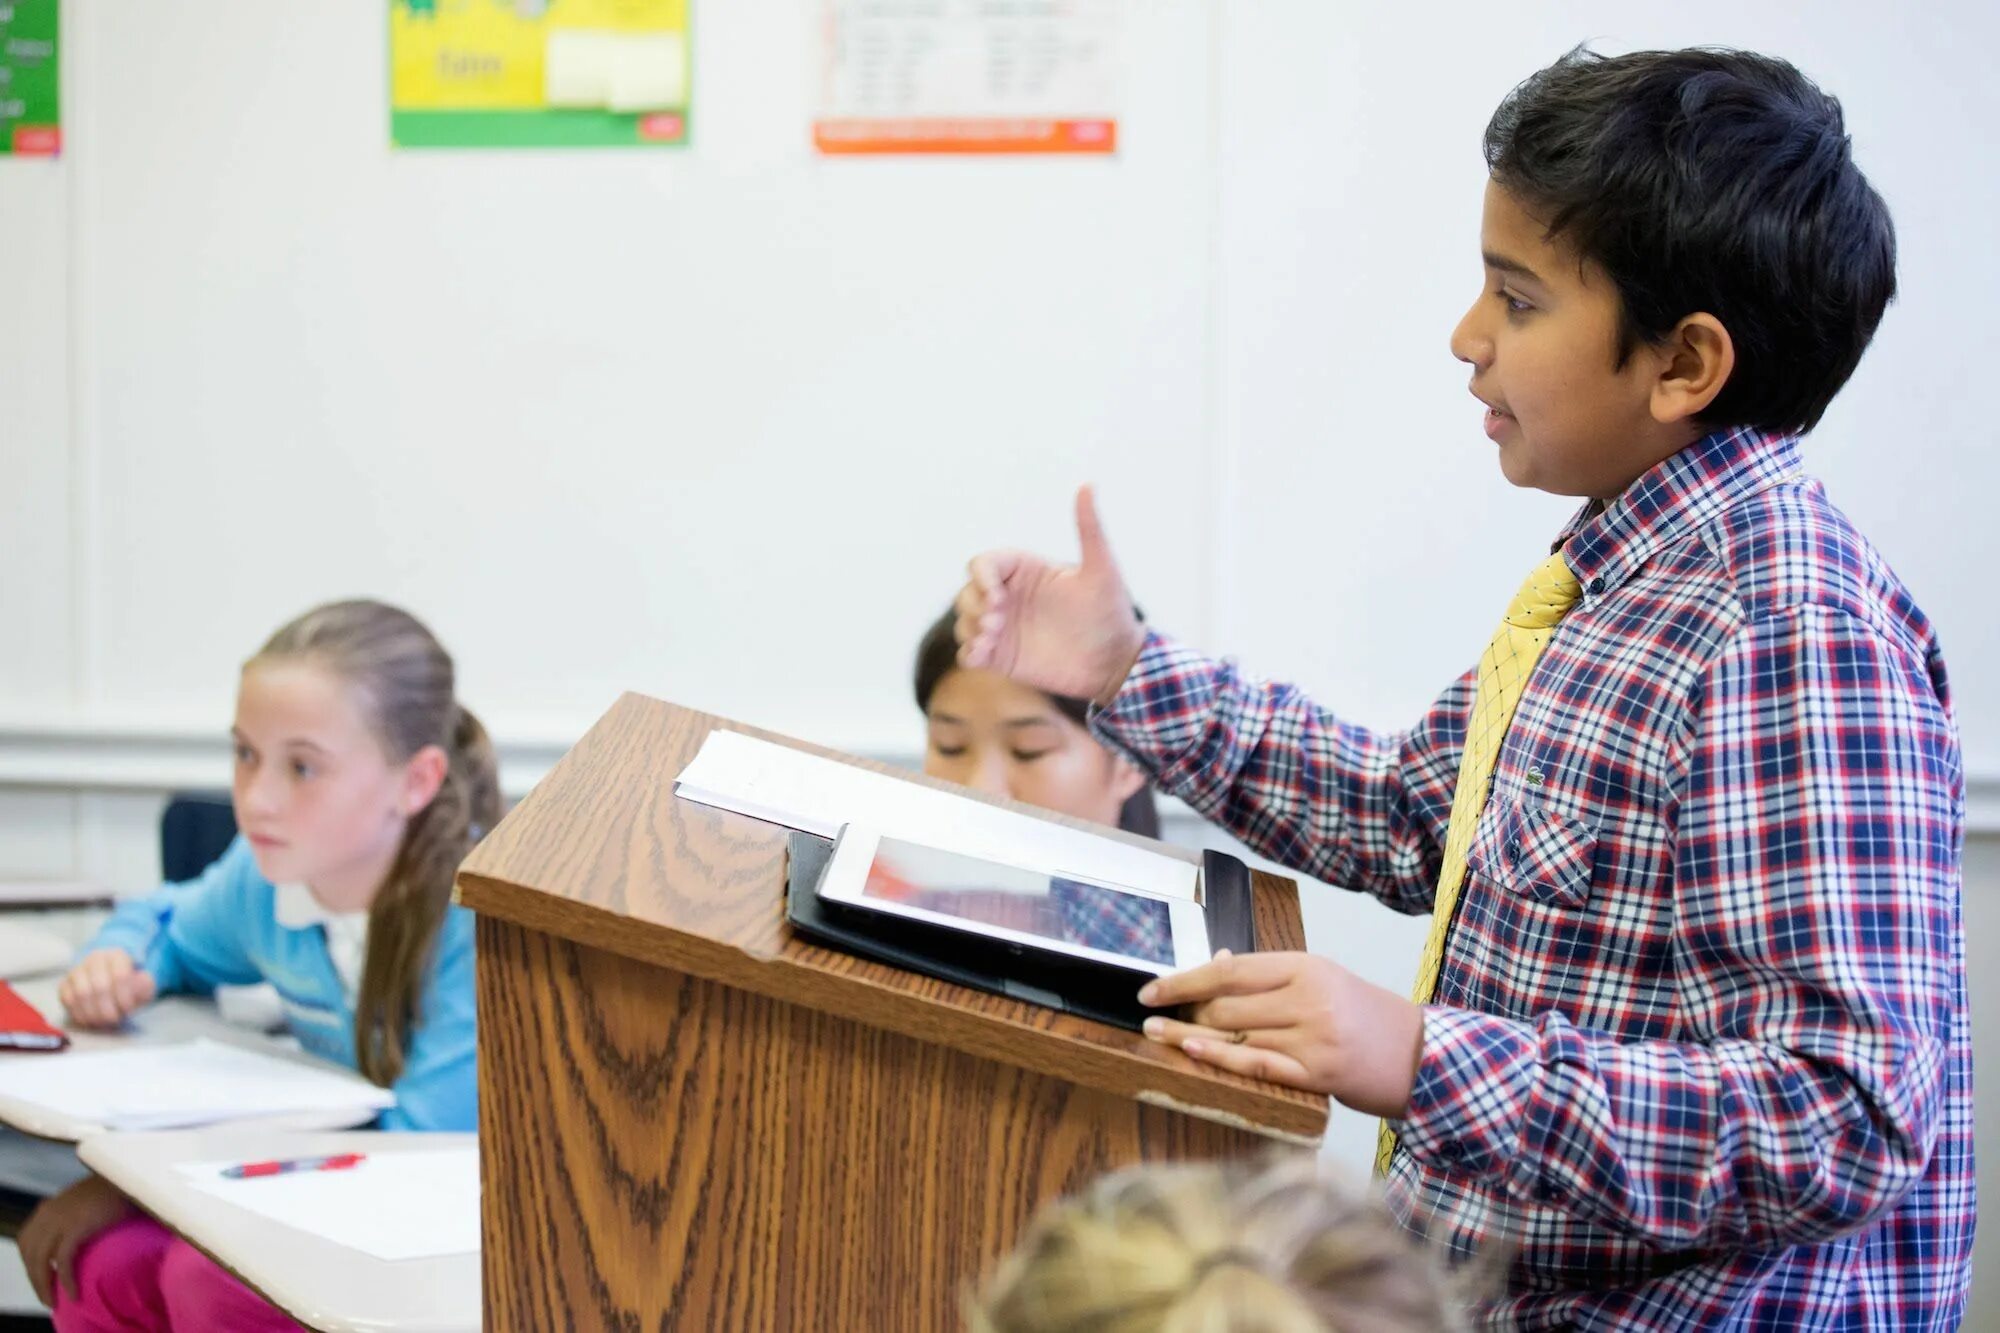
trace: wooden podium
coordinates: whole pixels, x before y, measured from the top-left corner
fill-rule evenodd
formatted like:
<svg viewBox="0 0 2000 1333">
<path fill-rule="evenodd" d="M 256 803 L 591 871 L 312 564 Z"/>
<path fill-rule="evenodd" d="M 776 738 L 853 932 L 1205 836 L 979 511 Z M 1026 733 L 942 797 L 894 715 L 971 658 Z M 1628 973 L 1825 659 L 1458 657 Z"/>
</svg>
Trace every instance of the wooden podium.
<svg viewBox="0 0 2000 1333">
<path fill-rule="evenodd" d="M 485 1322 L 488 1329 L 954 1328 L 966 1286 L 1012 1246 L 1037 1208 L 1115 1167 L 1146 1160 L 1211 1159 L 1318 1142 L 1328 1116 L 1324 1099 L 1210 1071 L 1133 1033 L 860 960 L 795 939 L 783 917 L 786 830 L 674 798 L 673 780 L 715 728 L 796 742 L 628 693 L 470 855 L 457 876 L 457 898 L 477 913 Z M 1255 883 L 1257 937 L 1264 948 L 1304 947 L 1294 885 L 1261 873 Z"/>
</svg>

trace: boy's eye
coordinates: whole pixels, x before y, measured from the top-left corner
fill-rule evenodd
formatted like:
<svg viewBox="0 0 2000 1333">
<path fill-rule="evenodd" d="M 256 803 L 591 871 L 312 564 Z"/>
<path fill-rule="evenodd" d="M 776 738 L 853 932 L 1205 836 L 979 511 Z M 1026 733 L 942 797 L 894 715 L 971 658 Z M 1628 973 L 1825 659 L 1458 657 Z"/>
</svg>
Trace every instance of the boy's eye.
<svg viewBox="0 0 2000 1333">
<path fill-rule="evenodd" d="M 1524 301 L 1503 289 L 1495 294 L 1503 302 L 1510 316 L 1518 316 L 1529 312 L 1534 309 L 1531 303 Z"/>
<path fill-rule="evenodd" d="M 1041 749 L 1043 750 L 1030 751 L 1014 750 L 1013 756 L 1017 762 L 1032 762 L 1041 758 L 1050 753 L 1050 749 Z"/>
<path fill-rule="evenodd" d="M 233 750 L 235 761 L 239 764 L 248 764 L 254 761 L 255 754 L 247 745 L 237 744 Z"/>
<path fill-rule="evenodd" d="M 949 747 L 939 743 L 933 742 L 933 748 L 938 755 L 945 757 L 958 757 L 964 755 L 966 747 L 962 745 L 954 747 Z"/>
<path fill-rule="evenodd" d="M 303 779 L 313 776 L 315 770 L 312 764 L 303 760 L 293 760 L 292 769 L 295 776 Z"/>
</svg>

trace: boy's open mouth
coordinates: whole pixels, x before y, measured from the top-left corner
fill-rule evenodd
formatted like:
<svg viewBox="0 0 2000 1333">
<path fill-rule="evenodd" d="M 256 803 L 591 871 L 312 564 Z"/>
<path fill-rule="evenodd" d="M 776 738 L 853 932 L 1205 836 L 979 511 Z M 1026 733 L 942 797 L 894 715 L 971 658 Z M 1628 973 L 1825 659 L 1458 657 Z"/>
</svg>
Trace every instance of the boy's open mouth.
<svg viewBox="0 0 2000 1333">
<path fill-rule="evenodd" d="M 1471 390 L 1472 394 L 1486 409 L 1483 423 L 1486 434 L 1497 441 L 1499 432 L 1505 425 L 1513 420 L 1512 414 L 1487 401 L 1475 390 Z"/>
</svg>

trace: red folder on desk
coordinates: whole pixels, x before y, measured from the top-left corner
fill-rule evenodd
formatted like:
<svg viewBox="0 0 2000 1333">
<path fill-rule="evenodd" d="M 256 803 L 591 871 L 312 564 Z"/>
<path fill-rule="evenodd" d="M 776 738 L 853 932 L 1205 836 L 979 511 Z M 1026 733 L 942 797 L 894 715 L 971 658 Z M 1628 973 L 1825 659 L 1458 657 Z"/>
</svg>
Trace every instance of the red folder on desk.
<svg viewBox="0 0 2000 1333">
<path fill-rule="evenodd" d="M 46 1021 L 38 1010 L 21 997 L 10 985 L 0 981 L 0 1051 L 54 1052 L 64 1048 L 69 1044 L 66 1034 Z"/>
</svg>

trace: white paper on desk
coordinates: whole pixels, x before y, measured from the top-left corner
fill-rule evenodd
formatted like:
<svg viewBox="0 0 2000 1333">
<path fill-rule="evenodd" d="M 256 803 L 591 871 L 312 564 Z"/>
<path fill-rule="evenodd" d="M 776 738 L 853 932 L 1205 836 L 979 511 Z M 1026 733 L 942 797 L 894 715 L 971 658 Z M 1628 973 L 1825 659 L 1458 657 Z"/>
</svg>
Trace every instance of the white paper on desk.
<svg viewBox="0 0 2000 1333">
<path fill-rule="evenodd" d="M 182 1164 L 177 1168 L 193 1188 L 287 1226 L 390 1262 L 475 1252 L 481 1248 L 478 1145 L 460 1147 L 372 1153 L 354 1168 L 329 1171 L 305 1171 L 248 1179 L 228 1179 L 220 1173 L 235 1160 Z"/>
<path fill-rule="evenodd" d="M 1195 898 L 1199 868 L 1174 857 L 733 732 L 712 731 L 693 761 L 678 776 L 677 794 L 684 798 L 831 838 L 847 823 L 861 824 L 887 835 L 1046 873 L 1108 883 L 1172 898 Z"/>
<path fill-rule="evenodd" d="M 6 1064 L 3 1086 L 10 1097 L 113 1129 L 165 1129 L 252 1118 L 329 1111 L 375 1111 L 394 1105 L 394 1094 L 344 1070 L 307 1064 L 204 1039 L 184 1043 L 71 1053 Z"/>
</svg>

